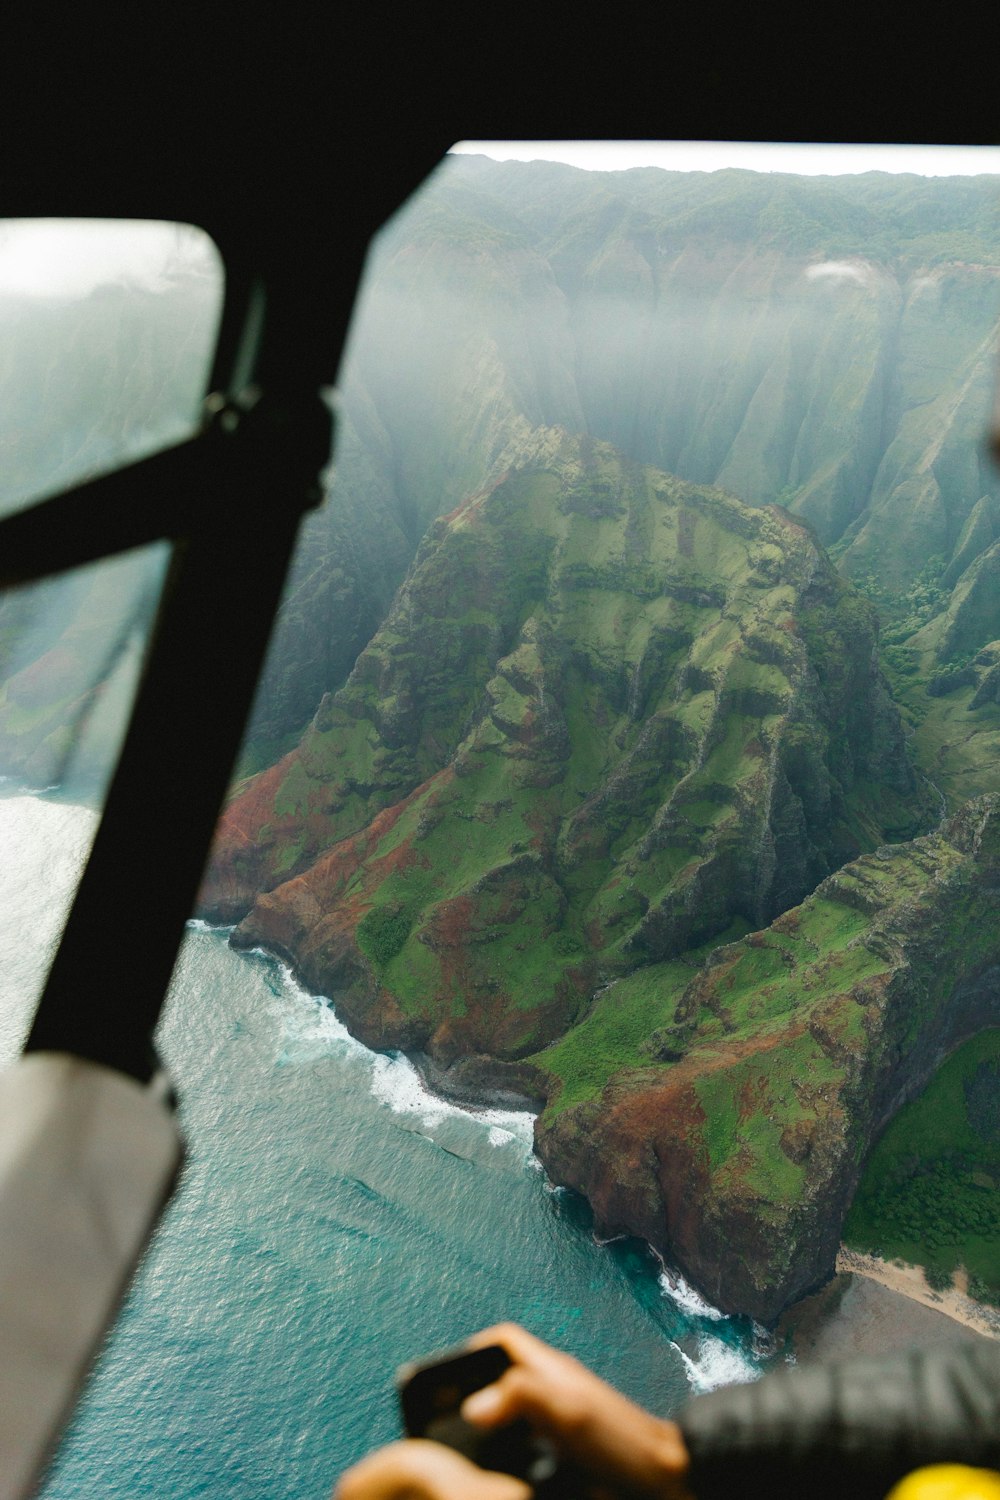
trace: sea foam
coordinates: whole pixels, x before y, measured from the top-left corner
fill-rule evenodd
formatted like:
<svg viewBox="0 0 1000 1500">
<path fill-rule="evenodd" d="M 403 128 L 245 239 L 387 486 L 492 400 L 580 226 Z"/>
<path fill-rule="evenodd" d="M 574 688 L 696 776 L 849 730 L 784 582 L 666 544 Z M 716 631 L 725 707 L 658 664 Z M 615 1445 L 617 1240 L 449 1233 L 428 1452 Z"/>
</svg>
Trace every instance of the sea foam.
<svg viewBox="0 0 1000 1500">
<path fill-rule="evenodd" d="M 683 1361 L 689 1383 L 697 1394 L 724 1386 L 749 1382 L 759 1378 L 761 1371 L 744 1353 L 712 1335 L 706 1334 L 699 1339 L 697 1354 L 692 1357 L 674 1342 L 674 1346 Z"/>
<path fill-rule="evenodd" d="M 676 1271 L 664 1268 L 658 1279 L 661 1289 L 666 1296 L 688 1315 L 702 1317 L 715 1321 L 722 1320 L 726 1315 L 703 1299 L 691 1285 Z"/>
<path fill-rule="evenodd" d="M 332 1052 L 342 1055 L 353 1055 L 360 1059 L 373 1056 L 365 1046 L 355 1038 L 336 1015 L 328 999 L 311 993 L 299 982 L 289 965 L 260 949 L 253 949 L 252 953 L 270 960 L 280 975 L 282 990 L 281 1016 L 285 1045 L 281 1061 L 303 1061 Z M 295 1003 L 290 1007 L 286 1004 L 289 999 Z"/>
<path fill-rule="evenodd" d="M 501 1147 L 514 1142 L 532 1146 L 534 1116 L 531 1112 L 469 1107 L 446 1100 L 435 1094 L 427 1087 L 413 1063 L 401 1053 L 389 1054 L 373 1054 L 372 1094 L 396 1113 L 413 1115 L 419 1118 L 425 1129 L 433 1129 L 450 1116 L 473 1121 L 487 1128 L 489 1144 Z"/>
<path fill-rule="evenodd" d="M 253 948 L 250 955 L 273 964 L 280 975 L 284 999 L 294 1001 L 293 1006 L 281 1005 L 285 1045 L 279 1061 L 300 1062 L 334 1051 L 341 1054 L 352 1053 L 370 1066 L 370 1093 L 394 1113 L 416 1117 L 425 1130 L 433 1130 L 450 1117 L 461 1118 L 486 1128 L 489 1145 L 500 1148 L 514 1143 L 531 1155 L 535 1115 L 531 1112 L 463 1106 L 435 1095 L 425 1084 L 414 1064 L 401 1052 L 376 1053 L 355 1038 L 338 1018 L 328 998 L 313 994 L 300 983 L 289 966 L 262 948 Z M 206 923 L 198 930 L 211 930 Z"/>
</svg>

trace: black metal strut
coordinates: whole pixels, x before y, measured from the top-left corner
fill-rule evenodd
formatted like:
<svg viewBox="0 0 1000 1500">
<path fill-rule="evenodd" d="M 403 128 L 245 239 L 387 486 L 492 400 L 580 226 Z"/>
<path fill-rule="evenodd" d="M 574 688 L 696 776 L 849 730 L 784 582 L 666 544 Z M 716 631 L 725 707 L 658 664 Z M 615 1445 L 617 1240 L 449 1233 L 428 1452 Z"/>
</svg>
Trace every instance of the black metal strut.
<svg viewBox="0 0 1000 1500">
<path fill-rule="evenodd" d="M 266 361 L 247 357 L 245 342 L 239 358 L 241 384 L 206 398 L 203 429 L 188 442 L 14 516 L 0 528 L 7 578 L 19 581 L 166 535 L 173 540 L 173 552 L 131 720 L 100 824 L 36 1013 L 25 1051 L 65 1051 L 147 1080 L 157 1068 L 152 1037 L 230 777 L 303 514 L 322 499 L 321 472 L 329 462 L 333 425 L 330 410 L 320 397 L 314 359 L 304 359 L 301 374 L 286 357 L 271 362 L 275 378 L 266 386 Z M 254 286 L 254 320 L 261 333 L 259 284 Z M 282 328 L 271 331 L 271 349 L 280 348 Z M 336 350 L 325 352 L 324 365 L 335 370 Z"/>
</svg>

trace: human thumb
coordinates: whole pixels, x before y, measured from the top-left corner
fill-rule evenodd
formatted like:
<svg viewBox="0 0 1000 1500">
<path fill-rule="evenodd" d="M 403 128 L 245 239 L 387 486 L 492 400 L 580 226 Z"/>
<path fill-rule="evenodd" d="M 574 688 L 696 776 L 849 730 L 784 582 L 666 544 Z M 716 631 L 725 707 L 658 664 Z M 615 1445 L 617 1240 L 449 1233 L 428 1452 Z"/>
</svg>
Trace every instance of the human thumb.
<svg viewBox="0 0 1000 1500">
<path fill-rule="evenodd" d="M 461 1405 L 461 1416 L 476 1427 L 491 1428 L 505 1424 L 521 1414 L 522 1404 L 519 1398 L 521 1382 L 515 1378 L 515 1372 L 509 1370 L 500 1380 L 473 1393 Z"/>
</svg>

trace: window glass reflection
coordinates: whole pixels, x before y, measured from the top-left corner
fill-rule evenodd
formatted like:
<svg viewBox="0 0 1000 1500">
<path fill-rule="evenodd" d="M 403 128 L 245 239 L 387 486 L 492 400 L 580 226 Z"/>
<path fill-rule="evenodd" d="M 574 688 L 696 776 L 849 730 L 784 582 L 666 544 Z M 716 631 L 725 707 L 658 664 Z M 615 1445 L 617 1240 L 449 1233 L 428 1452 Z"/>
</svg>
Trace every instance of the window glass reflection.
<svg viewBox="0 0 1000 1500">
<path fill-rule="evenodd" d="M 193 226 L 154 221 L 61 220 L 0 220 L 0 514 L 174 443 L 194 430 L 210 370 L 224 289 L 221 260 L 209 236 Z"/>
</svg>

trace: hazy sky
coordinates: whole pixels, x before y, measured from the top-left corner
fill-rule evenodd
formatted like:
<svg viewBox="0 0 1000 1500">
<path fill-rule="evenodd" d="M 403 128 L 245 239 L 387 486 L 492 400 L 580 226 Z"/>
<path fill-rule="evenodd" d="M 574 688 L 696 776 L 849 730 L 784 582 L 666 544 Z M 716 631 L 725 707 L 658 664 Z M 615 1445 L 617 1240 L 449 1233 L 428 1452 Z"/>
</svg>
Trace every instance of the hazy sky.
<svg viewBox="0 0 1000 1500">
<path fill-rule="evenodd" d="M 810 175 L 858 173 L 874 170 L 915 173 L 928 176 L 945 175 L 1000 174 L 1000 146 L 858 145 L 677 141 L 461 141 L 452 148 L 454 152 L 484 154 L 498 159 L 553 160 L 592 170 L 617 170 L 649 164 L 676 171 L 713 171 L 729 166 L 765 172 L 774 171 Z"/>
</svg>

